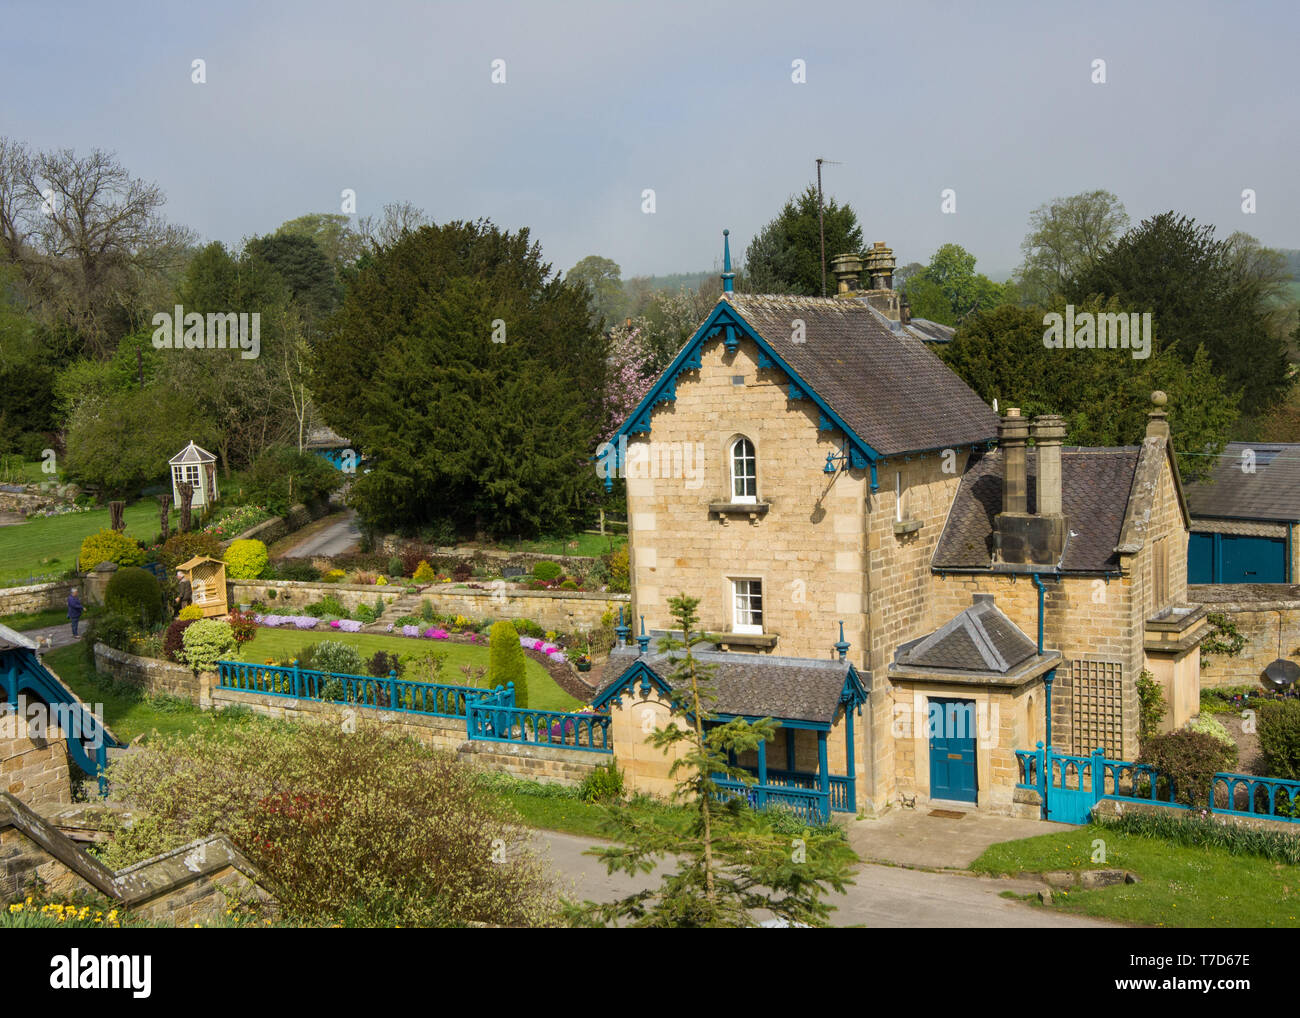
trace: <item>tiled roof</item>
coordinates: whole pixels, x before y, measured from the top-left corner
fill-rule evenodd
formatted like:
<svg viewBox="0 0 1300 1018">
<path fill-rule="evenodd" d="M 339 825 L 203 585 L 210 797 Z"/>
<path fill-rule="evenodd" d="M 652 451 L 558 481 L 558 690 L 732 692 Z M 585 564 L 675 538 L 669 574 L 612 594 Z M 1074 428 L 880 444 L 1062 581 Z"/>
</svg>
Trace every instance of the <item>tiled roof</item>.
<svg viewBox="0 0 1300 1018">
<path fill-rule="evenodd" d="M 996 436 L 997 415 L 913 333 L 889 328 L 868 305 L 859 301 L 825 298 L 732 294 L 723 294 L 730 304 L 862 440 L 884 455 L 983 443 Z M 796 320 L 804 322 L 803 342 L 793 342 Z"/>
<path fill-rule="evenodd" d="M 713 666 L 716 670 L 708 685 L 715 698 L 708 708 L 712 713 L 830 723 L 834 721 L 850 666 L 848 662 L 745 653 L 698 650 L 692 652 L 699 663 Z M 652 651 L 641 657 L 636 646 L 614 648 L 606 673 L 621 677 L 626 669 L 639 661 L 646 665 L 668 684 L 675 664 L 673 657 Z M 869 687 L 868 677 L 858 673 L 860 679 Z"/>
<path fill-rule="evenodd" d="M 1037 645 L 998 609 L 989 595 L 980 595 L 975 603 L 932 634 L 898 649 L 894 664 L 907 667 L 1007 674 L 1016 666 L 1037 654 Z"/>
<path fill-rule="evenodd" d="M 1208 481 L 1187 484 L 1185 489 L 1190 512 L 1194 517 L 1269 520 L 1287 522 L 1300 521 L 1300 444 L 1229 442 L 1218 459 Z M 1254 453 L 1253 472 L 1243 471 L 1244 455 L 1248 450 Z"/>
<path fill-rule="evenodd" d="M 1066 571 L 1098 572 L 1115 570 L 1119 566 L 1118 547 L 1140 452 L 1137 447 L 1101 448 L 1066 448 L 1062 450 L 1062 506 L 1069 532 L 1061 568 Z M 964 476 L 931 563 L 934 569 L 990 568 L 992 560 L 994 517 L 1002 510 L 1003 460 L 1000 448 L 974 462 Z M 1027 450 L 1028 512 L 1036 512 L 1036 454 L 1032 448 Z"/>
</svg>

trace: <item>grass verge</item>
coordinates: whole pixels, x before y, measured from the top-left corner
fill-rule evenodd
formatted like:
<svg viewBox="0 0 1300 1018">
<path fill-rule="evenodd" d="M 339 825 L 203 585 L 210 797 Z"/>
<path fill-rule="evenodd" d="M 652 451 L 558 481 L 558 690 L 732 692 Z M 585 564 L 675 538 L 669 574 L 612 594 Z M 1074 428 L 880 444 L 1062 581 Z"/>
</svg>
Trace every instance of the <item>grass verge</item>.
<svg viewBox="0 0 1300 1018">
<path fill-rule="evenodd" d="M 1201 836 L 1191 827 L 1174 837 L 1159 834 L 1160 827 L 1123 824 L 1092 824 L 1072 831 L 997 844 L 985 851 L 970 867 L 976 872 L 1010 876 L 1056 870 L 1123 869 L 1136 873 L 1140 882 L 1095 889 L 1054 892 L 1052 908 L 1114 921 L 1160 927 L 1227 928 L 1300 927 L 1300 868 L 1275 859 L 1210 842 L 1214 831 Z M 1207 823 L 1191 818 L 1181 823 L 1192 825 Z"/>
</svg>

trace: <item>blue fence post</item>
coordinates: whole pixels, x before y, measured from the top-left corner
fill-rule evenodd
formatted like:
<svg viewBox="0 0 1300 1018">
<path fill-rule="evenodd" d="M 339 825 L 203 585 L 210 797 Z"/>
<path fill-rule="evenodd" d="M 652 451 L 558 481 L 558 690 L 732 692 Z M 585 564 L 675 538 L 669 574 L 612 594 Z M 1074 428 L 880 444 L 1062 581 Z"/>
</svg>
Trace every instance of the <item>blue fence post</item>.
<svg viewBox="0 0 1300 1018">
<path fill-rule="evenodd" d="M 1036 752 L 1036 780 L 1037 790 L 1040 796 L 1041 819 L 1047 819 L 1047 791 L 1048 785 L 1046 775 L 1046 751 L 1043 743 L 1040 739 L 1037 743 Z"/>
<path fill-rule="evenodd" d="M 505 706 L 512 707 L 517 706 L 515 696 L 515 690 L 513 680 L 506 683 L 506 701 Z"/>
<path fill-rule="evenodd" d="M 1099 747 L 1092 754 L 1091 777 L 1091 788 L 1094 805 L 1101 800 L 1104 791 L 1105 753 L 1103 748 Z"/>
<path fill-rule="evenodd" d="M 301 698 L 301 678 L 298 658 L 291 659 L 291 664 L 293 671 L 293 694 L 295 698 Z"/>
<path fill-rule="evenodd" d="M 397 703 L 396 692 L 396 683 L 397 675 L 395 670 L 390 669 L 388 680 L 388 705 L 390 709 L 395 708 Z"/>
</svg>

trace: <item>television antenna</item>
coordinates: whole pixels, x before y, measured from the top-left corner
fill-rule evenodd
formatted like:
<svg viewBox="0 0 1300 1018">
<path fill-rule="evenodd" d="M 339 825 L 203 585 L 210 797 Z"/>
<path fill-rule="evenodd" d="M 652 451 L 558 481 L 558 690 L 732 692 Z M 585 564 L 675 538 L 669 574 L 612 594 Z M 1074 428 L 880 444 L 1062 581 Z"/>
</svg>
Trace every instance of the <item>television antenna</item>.
<svg viewBox="0 0 1300 1018">
<path fill-rule="evenodd" d="M 843 163 L 816 157 L 817 175 L 818 203 L 820 246 L 822 280 L 821 295 L 826 297 L 826 267 L 822 181 L 822 167 L 824 163 L 830 165 L 843 165 Z"/>
</svg>

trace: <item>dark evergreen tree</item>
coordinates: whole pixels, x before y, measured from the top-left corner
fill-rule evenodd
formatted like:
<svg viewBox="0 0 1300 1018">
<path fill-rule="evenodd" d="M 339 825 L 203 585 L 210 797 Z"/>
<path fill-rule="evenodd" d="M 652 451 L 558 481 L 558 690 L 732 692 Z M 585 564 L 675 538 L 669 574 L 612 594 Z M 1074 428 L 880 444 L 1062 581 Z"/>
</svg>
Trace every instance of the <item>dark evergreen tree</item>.
<svg viewBox="0 0 1300 1018">
<path fill-rule="evenodd" d="M 1044 310 L 1061 312 L 1063 303 L 1047 309 L 1006 305 L 969 317 L 940 355 L 987 403 L 997 399 L 1001 408 L 1016 406 L 1025 414 L 1056 413 L 1064 417 L 1068 425 L 1067 444 L 1085 446 L 1133 445 L 1142 442 L 1154 389 L 1169 395 L 1169 422 L 1183 480 L 1203 478 L 1215 461 L 1203 453 L 1220 451 L 1237 416 L 1237 397 L 1214 370 L 1204 350 L 1187 363 L 1163 346 L 1160 332 L 1155 333 L 1150 357 L 1136 360 L 1126 350 L 1054 349 L 1044 347 Z M 1116 300 L 1105 304 L 1092 299 L 1076 307 L 1076 313 L 1118 310 Z"/>
<path fill-rule="evenodd" d="M 745 262 L 746 288 L 749 292 L 792 294 L 815 296 L 822 295 L 821 233 L 819 228 L 817 188 L 811 185 L 802 194 L 787 201 L 780 214 L 759 231 L 747 248 Z M 825 251 L 827 268 L 827 295 L 835 293 L 835 278 L 829 267 L 832 259 L 838 254 L 863 252 L 863 235 L 855 211 L 847 204 L 841 206 L 833 198 L 825 198 L 824 204 Z"/>
<path fill-rule="evenodd" d="M 1214 370 L 1230 390 L 1241 390 L 1241 413 L 1255 415 L 1277 403 L 1286 391 L 1288 342 L 1284 331 L 1278 328 L 1273 303 L 1276 281 L 1260 270 L 1260 260 L 1242 256 L 1242 246 L 1214 238 L 1214 228 L 1170 211 L 1150 218 L 1125 234 L 1092 265 L 1080 272 L 1067 286 L 1065 295 L 1077 305 L 1091 295 L 1117 298 L 1120 311 L 1151 312 L 1164 350 L 1175 350 L 1184 363 L 1191 364 L 1199 348 L 1204 347 Z"/>
<path fill-rule="evenodd" d="M 339 312 L 313 341 L 312 387 L 324 419 L 367 457 L 367 471 L 357 477 L 352 500 L 369 526 L 408 531 L 449 522 L 462 532 L 482 530 L 496 535 L 526 535 L 567 530 L 596 493 L 598 479 L 591 463 L 599 440 L 608 341 L 591 319 L 586 289 L 560 280 L 524 229 L 512 235 L 482 220 L 418 228 L 377 252 L 350 287 Z"/>
</svg>

